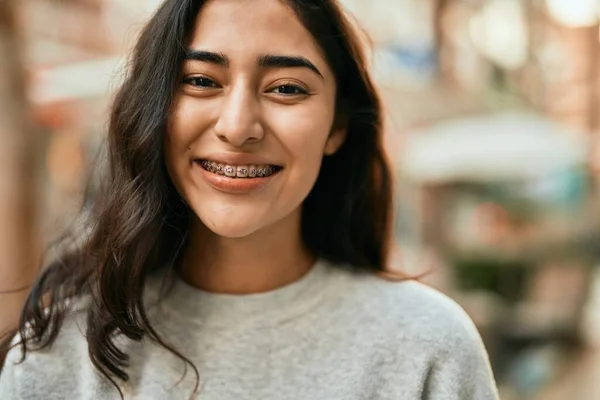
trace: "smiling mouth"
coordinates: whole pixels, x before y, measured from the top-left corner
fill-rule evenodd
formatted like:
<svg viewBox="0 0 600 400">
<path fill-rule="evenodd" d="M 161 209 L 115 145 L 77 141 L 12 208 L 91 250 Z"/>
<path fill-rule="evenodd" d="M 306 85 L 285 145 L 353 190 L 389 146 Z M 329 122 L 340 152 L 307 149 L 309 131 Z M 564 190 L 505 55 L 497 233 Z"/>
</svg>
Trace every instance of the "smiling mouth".
<svg viewBox="0 0 600 400">
<path fill-rule="evenodd" d="M 197 160 L 201 167 L 207 171 L 215 174 L 237 179 L 262 178 L 271 176 L 284 169 L 280 166 L 274 165 L 233 165 L 218 163 L 214 161 L 204 160 Z"/>
</svg>

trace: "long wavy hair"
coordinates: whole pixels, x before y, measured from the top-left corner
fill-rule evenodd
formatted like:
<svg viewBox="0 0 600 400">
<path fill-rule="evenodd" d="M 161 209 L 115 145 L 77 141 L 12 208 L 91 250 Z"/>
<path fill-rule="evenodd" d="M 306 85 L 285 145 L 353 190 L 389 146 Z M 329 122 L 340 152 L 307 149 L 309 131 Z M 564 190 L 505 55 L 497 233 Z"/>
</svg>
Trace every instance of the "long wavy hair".
<svg viewBox="0 0 600 400">
<path fill-rule="evenodd" d="M 205 0 L 165 0 L 143 30 L 132 55 L 129 69 L 112 105 L 107 142 L 107 164 L 100 188 L 90 201 L 86 214 L 84 233 L 75 239 L 75 244 L 43 269 L 27 299 L 17 328 L 5 336 L 0 346 L 0 366 L 11 348 L 20 345 L 24 361 L 27 352 L 50 346 L 59 334 L 65 317 L 71 309 L 69 299 L 91 296 L 87 310 L 87 340 L 91 362 L 122 394 L 118 381 L 128 381 L 127 367 L 128 355 L 119 349 L 114 341 L 116 333 L 136 342 L 147 338 L 171 351 L 190 364 L 183 354 L 166 344 L 152 327 L 144 307 L 143 296 L 146 280 L 154 272 L 176 268 L 176 260 L 185 244 L 191 212 L 178 195 L 167 174 L 164 161 L 163 137 L 176 90 L 180 84 L 182 63 L 186 52 L 186 44 Z M 337 153 L 324 159 L 317 182 L 303 204 L 302 235 L 307 247 L 317 256 L 337 264 L 350 265 L 359 270 L 385 272 L 392 225 L 392 179 L 382 144 L 382 106 L 369 74 L 362 36 L 335 0 L 280 0 L 288 5 L 320 45 L 337 80 L 337 113 L 347 126 L 347 138 Z"/>
</svg>

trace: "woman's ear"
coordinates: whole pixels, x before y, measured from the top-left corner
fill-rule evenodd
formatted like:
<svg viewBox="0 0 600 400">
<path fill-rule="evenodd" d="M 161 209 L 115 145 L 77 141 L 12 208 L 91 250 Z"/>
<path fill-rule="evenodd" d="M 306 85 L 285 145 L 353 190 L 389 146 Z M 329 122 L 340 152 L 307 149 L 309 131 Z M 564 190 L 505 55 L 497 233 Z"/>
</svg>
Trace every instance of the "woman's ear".
<svg viewBox="0 0 600 400">
<path fill-rule="evenodd" d="M 324 154 L 328 156 L 336 153 L 345 141 L 347 134 L 347 121 L 337 121 L 332 130 L 326 142 L 324 150 Z"/>
<path fill-rule="evenodd" d="M 335 154 L 339 149 L 344 142 L 346 137 L 346 129 L 335 129 L 330 135 L 325 145 L 324 154 L 329 156 Z"/>
</svg>

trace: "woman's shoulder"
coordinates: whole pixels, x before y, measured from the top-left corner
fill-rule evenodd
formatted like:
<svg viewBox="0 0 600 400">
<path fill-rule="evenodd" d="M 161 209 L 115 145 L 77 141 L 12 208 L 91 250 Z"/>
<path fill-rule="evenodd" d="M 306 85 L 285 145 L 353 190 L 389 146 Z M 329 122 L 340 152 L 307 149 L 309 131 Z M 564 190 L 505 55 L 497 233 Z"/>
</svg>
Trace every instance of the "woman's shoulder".
<svg viewBox="0 0 600 400">
<path fill-rule="evenodd" d="M 371 273 L 350 272 L 348 268 L 339 268 L 333 274 L 339 276 L 334 305 L 329 311 L 331 315 L 339 315 L 334 325 L 354 337 L 353 346 L 360 348 L 367 346 L 375 351 L 373 358 L 382 360 L 387 367 L 383 373 L 384 379 L 389 382 L 414 382 L 426 377 L 421 383 L 432 398 L 455 399 L 498 399 L 488 357 L 480 335 L 473 322 L 464 309 L 448 296 L 416 280 L 392 281 Z M 396 384 L 391 384 L 398 394 L 401 390 Z M 404 377 L 408 381 L 401 381 L 398 377 Z"/>
<path fill-rule="evenodd" d="M 352 273 L 343 268 L 339 273 L 343 278 L 345 288 L 340 291 L 346 305 L 357 310 L 374 324 L 379 324 L 381 329 L 388 330 L 390 334 L 402 341 L 419 342 L 426 346 L 437 346 L 447 350 L 450 346 L 467 347 L 474 345 L 479 346 L 481 341 L 479 334 L 471 318 L 459 304 L 445 294 L 427 285 L 416 280 L 392 280 L 381 277 L 375 274 Z"/>
<path fill-rule="evenodd" d="M 86 311 L 86 299 L 74 303 L 70 311 L 66 314 L 61 327 L 55 339 L 50 345 L 39 349 L 29 340 L 24 358 L 20 342 L 23 336 L 17 335 L 13 338 L 11 350 L 7 354 L 4 364 L 0 373 L 0 398 L 29 398 L 33 395 L 45 396 L 45 398 L 56 398 L 61 393 L 50 393 L 64 387 L 77 387 L 77 380 L 81 378 L 86 370 L 91 370 L 91 365 L 88 355 L 88 347 L 85 335 Z M 26 328 L 25 335 L 30 334 L 30 330 Z M 47 382 L 56 382 L 51 386 Z"/>
</svg>

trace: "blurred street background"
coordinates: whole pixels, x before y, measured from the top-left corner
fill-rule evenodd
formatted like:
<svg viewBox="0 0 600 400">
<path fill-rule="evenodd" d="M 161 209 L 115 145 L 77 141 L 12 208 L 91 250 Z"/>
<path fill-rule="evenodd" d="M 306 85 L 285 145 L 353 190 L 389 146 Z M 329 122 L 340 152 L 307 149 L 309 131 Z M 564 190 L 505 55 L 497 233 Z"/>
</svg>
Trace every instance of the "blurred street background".
<svg viewBox="0 0 600 400">
<path fill-rule="evenodd" d="M 395 168 L 397 184 L 396 247 L 393 266 L 412 275 L 430 271 L 424 281 L 456 299 L 474 319 L 486 343 L 504 400 L 600 400 L 600 29 L 600 0 L 342 0 L 373 40 L 371 62 L 387 105 L 387 146 Z M 107 126 L 107 108 L 121 78 L 127 55 L 141 27 L 161 0 L 0 0 L 0 293 L 0 331 L 17 318 L 25 287 L 38 272 L 39 253 L 75 219 Z"/>
</svg>

